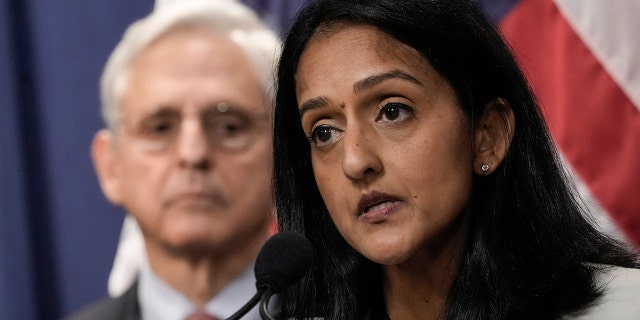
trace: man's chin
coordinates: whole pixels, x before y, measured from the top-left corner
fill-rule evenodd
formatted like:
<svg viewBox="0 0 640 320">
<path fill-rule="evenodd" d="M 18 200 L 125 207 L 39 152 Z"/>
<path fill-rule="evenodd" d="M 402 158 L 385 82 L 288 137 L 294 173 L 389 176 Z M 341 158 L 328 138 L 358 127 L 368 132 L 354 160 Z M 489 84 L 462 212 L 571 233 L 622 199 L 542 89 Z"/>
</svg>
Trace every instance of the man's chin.
<svg viewBox="0 0 640 320">
<path fill-rule="evenodd" d="M 167 244 L 165 247 L 170 254 L 175 257 L 187 257 L 191 259 L 198 257 L 207 257 L 213 255 L 217 250 L 218 246 L 212 244 L 204 243 L 201 241 L 182 241 L 180 242 L 175 242 L 171 244 Z"/>
<path fill-rule="evenodd" d="M 214 231 L 207 232 L 202 232 L 196 233 L 192 232 L 188 232 L 184 234 L 172 234 L 163 241 L 163 246 L 167 251 L 176 256 L 185 255 L 193 256 L 194 255 L 210 255 L 218 251 L 226 245 L 226 239 L 215 237 Z"/>
</svg>

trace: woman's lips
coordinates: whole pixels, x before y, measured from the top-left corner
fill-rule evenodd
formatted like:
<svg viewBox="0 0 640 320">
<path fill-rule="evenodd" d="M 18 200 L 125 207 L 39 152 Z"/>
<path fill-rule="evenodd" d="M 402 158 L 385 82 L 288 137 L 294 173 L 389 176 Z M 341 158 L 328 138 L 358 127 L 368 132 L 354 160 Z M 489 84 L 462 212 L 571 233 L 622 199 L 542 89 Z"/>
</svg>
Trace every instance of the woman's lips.
<svg viewBox="0 0 640 320">
<path fill-rule="evenodd" d="M 362 196 L 358 204 L 358 217 L 370 223 L 379 223 L 384 221 L 391 215 L 396 212 L 401 203 L 398 198 L 381 192 L 374 191 L 374 192 L 369 193 Z"/>
</svg>

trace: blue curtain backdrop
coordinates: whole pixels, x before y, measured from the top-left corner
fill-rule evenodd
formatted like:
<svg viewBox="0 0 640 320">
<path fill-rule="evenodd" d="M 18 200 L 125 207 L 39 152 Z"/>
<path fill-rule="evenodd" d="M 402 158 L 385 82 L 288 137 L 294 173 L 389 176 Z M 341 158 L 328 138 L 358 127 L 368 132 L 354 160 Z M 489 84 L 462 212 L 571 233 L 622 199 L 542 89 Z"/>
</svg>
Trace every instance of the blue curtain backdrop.
<svg viewBox="0 0 640 320">
<path fill-rule="evenodd" d="M 93 133 L 103 126 L 99 115 L 98 80 L 105 61 L 127 26 L 133 21 L 149 13 L 154 4 L 153 0 L 126 0 L 112 1 L 90 0 L 1 0 L 0 5 L 0 319 L 56 319 L 107 294 L 107 280 L 114 256 L 123 218 L 123 211 L 110 205 L 104 198 L 99 188 L 90 159 L 89 148 Z M 303 0 L 246 0 L 247 4 L 258 10 L 276 31 L 283 31 Z"/>
<path fill-rule="evenodd" d="M 106 286 L 123 219 L 123 211 L 108 204 L 99 189 L 89 155 L 90 142 L 96 130 L 103 126 L 99 116 L 98 81 L 103 64 L 128 24 L 151 11 L 153 0 L 102 1 L 98 0 L 4 0 L 0 5 L 0 319 L 56 319 L 107 294 Z M 255 8 L 274 29 L 281 33 L 285 30 L 303 0 L 244 0 L 247 4 Z M 497 19 L 508 10 L 513 1 L 482 1 Z"/>
</svg>

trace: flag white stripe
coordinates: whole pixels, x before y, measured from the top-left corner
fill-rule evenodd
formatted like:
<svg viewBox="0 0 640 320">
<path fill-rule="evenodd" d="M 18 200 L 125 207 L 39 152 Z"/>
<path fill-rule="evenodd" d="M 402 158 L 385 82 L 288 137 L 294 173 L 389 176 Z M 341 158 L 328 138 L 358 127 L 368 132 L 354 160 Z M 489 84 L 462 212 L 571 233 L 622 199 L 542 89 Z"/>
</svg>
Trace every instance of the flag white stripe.
<svg viewBox="0 0 640 320">
<path fill-rule="evenodd" d="M 592 53 L 601 63 L 605 69 L 637 108 L 640 110 L 640 0 L 554 0 L 559 10 L 568 22 Z"/>
</svg>

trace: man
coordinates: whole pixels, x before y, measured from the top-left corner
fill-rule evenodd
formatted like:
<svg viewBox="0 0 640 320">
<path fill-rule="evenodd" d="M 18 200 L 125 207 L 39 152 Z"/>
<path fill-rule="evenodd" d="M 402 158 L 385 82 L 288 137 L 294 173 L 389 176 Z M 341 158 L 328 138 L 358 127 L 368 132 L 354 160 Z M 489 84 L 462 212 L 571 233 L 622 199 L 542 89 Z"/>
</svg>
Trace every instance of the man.
<svg viewBox="0 0 640 320">
<path fill-rule="evenodd" d="M 206 312 L 220 319 L 229 317 L 255 294 L 253 262 L 268 235 L 269 222 L 273 219 L 270 184 L 271 159 L 270 114 L 272 95 L 272 74 L 279 45 L 274 33 L 265 27 L 251 10 L 234 1 L 211 1 L 179 0 L 165 3 L 147 17 L 133 24 L 127 31 L 107 62 L 102 78 L 102 112 L 108 127 L 96 133 L 92 146 L 92 156 L 103 192 L 112 203 L 123 206 L 140 225 L 147 255 L 135 284 L 118 298 L 104 301 L 76 315 L 75 319 L 185 319 L 195 312 Z M 243 319 L 260 319 L 255 308 Z"/>
</svg>

